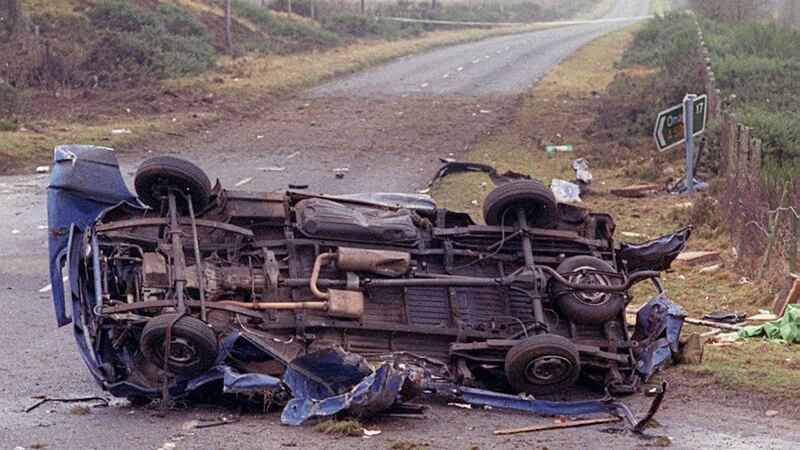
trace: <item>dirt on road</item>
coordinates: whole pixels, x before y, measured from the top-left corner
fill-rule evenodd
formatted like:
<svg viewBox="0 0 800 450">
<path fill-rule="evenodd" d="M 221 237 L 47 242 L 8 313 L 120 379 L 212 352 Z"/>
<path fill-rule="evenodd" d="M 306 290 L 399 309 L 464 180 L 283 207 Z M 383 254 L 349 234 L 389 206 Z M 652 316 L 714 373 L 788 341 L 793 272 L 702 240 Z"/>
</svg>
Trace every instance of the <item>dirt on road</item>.
<svg viewBox="0 0 800 450">
<path fill-rule="evenodd" d="M 439 164 L 439 157 L 457 157 L 471 148 L 507 118 L 516 101 L 515 97 L 391 97 L 384 99 L 356 99 L 344 97 L 313 98 L 301 96 L 267 105 L 258 115 L 258 119 L 229 124 L 222 128 L 164 144 L 169 152 L 189 156 L 203 167 L 213 168 L 212 174 L 229 186 L 252 177 L 242 188 L 277 190 L 287 189 L 289 185 L 307 185 L 310 192 L 339 193 L 361 191 L 414 191 L 424 188 Z M 123 155 L 124 163 L 136 163 L 150 154 Z M 338 179 L 335 172 L 345 173 Z"/>
</svg>

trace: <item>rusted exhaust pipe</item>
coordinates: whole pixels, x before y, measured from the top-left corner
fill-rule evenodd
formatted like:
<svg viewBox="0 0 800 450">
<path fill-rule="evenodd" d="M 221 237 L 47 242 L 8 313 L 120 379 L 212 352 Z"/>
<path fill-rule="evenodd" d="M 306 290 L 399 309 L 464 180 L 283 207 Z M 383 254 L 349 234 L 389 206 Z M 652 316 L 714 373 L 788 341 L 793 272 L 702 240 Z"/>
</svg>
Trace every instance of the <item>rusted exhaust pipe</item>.
<svg viewBox="0 0 800 450">
<path fill-rule="evenodd" d="M 319 301 L 286 302 L 262 302 L 256 303 L 228 300 L 218 301 L 217 303 L 244 308 L 258 310 L 267 310 L 271 309 L 278 310 L 294 310 L 301 309 L 326 311 L 328 308 L 327 302 Z"/>
<path fill-rule="evenodd" d="M 335 258 L 335 254 L 331 253 L 321 253 L 315 260 L 312 271 L 309 284 L 310 289 L 315 296 L 319 298 L 327 299 L 329 296 L 327 292 L 323 292 L 318 289 L 317 284 L 322 263 Z"/>
</svg>

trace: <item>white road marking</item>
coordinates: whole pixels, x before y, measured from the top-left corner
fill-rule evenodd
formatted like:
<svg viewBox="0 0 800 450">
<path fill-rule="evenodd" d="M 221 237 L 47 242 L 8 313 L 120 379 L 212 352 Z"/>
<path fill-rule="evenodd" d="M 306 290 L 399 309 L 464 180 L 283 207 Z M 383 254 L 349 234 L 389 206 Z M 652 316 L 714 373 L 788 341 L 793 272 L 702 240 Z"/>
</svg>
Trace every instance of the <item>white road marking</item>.
<svg viewBox="0 0 800 450">
<path fill-rule="evenodd" d="M 463 71 L 463 67 L 459 67 L 456 69 L 458 72 Z"/>
<path fill-rule="evenodd" d="M 450 74 L 449 76 L 449 73 L 445 73 L 442 77 L 444 79 L 449 78 Z"/>
<path fill-rule="evenodd" d="M 422 86 L 420 87 L 424 88 L 428 86 L 430 84 L 428 83 L 424 83 L 420 85 Z"/>
<path fill-rule="evenodd" d="M 248 183 L 252 181 L 253 179 L 253 177 L 248 177 L 238 181 L 235 185 L 235 187 L 237 187 Z"/>
<path fill-rule="evenodd" d="M 472 61 L 472 64 L 477 64 L 482 61 L 481 60 L 481 59 L 476 59 Z"/>
</svg>

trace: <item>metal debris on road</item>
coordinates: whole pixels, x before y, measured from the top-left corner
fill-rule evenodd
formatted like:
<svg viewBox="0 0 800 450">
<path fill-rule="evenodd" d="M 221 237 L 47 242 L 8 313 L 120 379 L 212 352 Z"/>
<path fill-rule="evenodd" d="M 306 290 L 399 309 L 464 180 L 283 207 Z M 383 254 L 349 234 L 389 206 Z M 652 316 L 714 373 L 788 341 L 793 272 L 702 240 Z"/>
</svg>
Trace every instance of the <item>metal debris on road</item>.
<svg viewBox="0 0 800 450">
<path fill-rule="evenodd" d="M 108 399 L 96 396 L 79 397 L 73 398 L 53 398 L 45 396 L 33 396 L 34 399 L 39 399 L 39 401 L 25 410 L 26 414 L 34 410 L 44 404 L 50 402 L 55 402 L 70 403 L 83 402 L 98 401 L 102 403 L 94 406 L 108 406 L 109 402 Z"/>
<path fill-rule="evenodd" d="M 580 203 L 581 201 L 580 197 L 581 189 L 579 185 L 568 181 L 554 178 L 552 179 L 550 187 L 557 201 L 561 203 Z"/>
<path fill-rule="evenodd" d="M 708 266 L 703 267 L 698 270 L 699 273 L 712 273 L 717 272 L 723 268 L 724 264 L 720 263 Z"/>
<path fill-rule="evenodd" d="M 683 319 L 686 323 L 703 326 L 721 329 L 726 330 L 738 331 L 743 329 L 746 322 L 741 325 L 735 325 L 705 320 L 700 319 L 688 318 Z"/>
<path fill-rule="evenodd" d="M 572 167 L 576 172 L 575 183 L 580 187 L 580 194 L 585 194 L 589 192 L 589 186 L 593 180 L 593 176 L 589 170 L 589 166 L 588 161 L 584 158 L 578 158 L 572 162 Z"/>
<path fill-rule="evenodd" d="M 267 166 L 263 167 L 259 167 L 258 170 L 264 171 L 275 172 L 279 172 L 284 171 L 287 169 L 285 167 L 279 166 Z"/>
<path fill-rule="evenodd" d="M 610 417 L 606 418 L 584 419 L 546 424 L 536 425 L 525 427 L 510 429 L 501 429 L 493 431 L 493 435 L 503 435 L 542 431 L 567 428 L 579 427 L 617 422 L 623 419 L 619 417 Z"/>
<path fill-rule="evenodd" d="M 239 181 L 234 185 L 237 187 L 238 187 L 251 182 L 253 179 L 253 177 L 248 177 Z"/>
<path fill-rule="evenodd" d="M 626 198 L 643 198 L 658 191 L 661 186 L 657 184 L 636 184 L 613 189 L 609 192 L 614 195 Z"/>
<path fill-rule="evenodd" d="M 532 176 L 510 171 L 500 174 L 494 166 L 488 164 L 458 161 L 451 158 L 439 158 L 443 164 L 437 171 L 425 189 L 419 193 L 427 193 L 435 182 L 451 174 L 469 172 L 482 172 L 488 174 L 491 179 L 496 185 L 515 180 L 531 179 Z"/>
<path fill-rule="evenodd" d="M 207 428 L 230 424 L 239 422 L 242 419 L 239 417 L 235 417 L 219 416 L 221 417 L 210 419 L 204 418 L 197 421 L 197 422 L 193 427 L 197 429 Z"/>
</svg>

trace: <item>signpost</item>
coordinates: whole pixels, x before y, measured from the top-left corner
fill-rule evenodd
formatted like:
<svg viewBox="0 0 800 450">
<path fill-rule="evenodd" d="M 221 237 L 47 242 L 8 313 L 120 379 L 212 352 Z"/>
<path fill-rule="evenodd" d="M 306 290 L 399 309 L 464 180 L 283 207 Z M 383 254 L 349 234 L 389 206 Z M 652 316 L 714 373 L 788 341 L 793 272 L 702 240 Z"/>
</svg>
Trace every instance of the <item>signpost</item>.
<svg viewBox="0 0 800 450">
<path fill-rule="evenodd" d="M 654 138 L 658 147 L 659 151 L 665 151 L 675 146 L 685 142 L 687 163 L 686 184 L 687 194 L 691 196 L 694 189 L 694 170 L 693 138 L 704 131 L 707 117 L 707 95 L 697 96 L 693 94 L 687 94 L 682 104 L 676 106 L 660 112 L 657 118 L 654 133 Z"/>
</svg>

